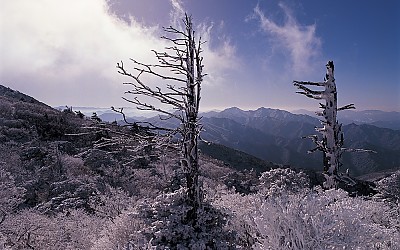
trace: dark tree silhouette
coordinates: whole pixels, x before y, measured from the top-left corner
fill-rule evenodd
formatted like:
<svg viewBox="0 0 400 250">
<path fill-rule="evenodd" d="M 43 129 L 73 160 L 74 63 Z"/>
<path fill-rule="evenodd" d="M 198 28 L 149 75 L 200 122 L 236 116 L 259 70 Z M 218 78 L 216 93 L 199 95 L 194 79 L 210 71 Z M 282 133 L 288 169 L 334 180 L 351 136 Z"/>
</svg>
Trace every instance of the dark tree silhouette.
<svg viewBox="0 0 400 250">
<path fill-rule="evenodd" d="M 91 115 L 91 119 L 97 122 L 101 122 L 102 121 L 100 117 L 99 118 L 96 112 L 93 112 L 92 117 Z"/>
<path fill-rule="evenodd" d="M 187 193 L 187 197 L 188 203 L 193 209 L 188 213 L 187 218 L 191 223 L 195 223 L 197 219 L 197 211 L 201 204 L 201 192 L 198 180 L 199 171 L 198 154 L 198 140 L 201 129 L 199 122 L 200 119 L 198 115 L 199 111 L 201 85 L 204 78 L 201 51 L 201 38 L 196 40 L 191 17 L 186 14 L 183 20 L 184 28 L 181 30 L 171 27 L 164 28 L 164 31 L 169 34 L 169 37 L 161 37 L 172 43 L 172 46 L 166 48 L 166 52 L 153 51 L 158 60 L 158 64 L 154 65 L 139 62 L 134 59 L 129 59 L 133 62 L 135 74 L 128 72 L 124 66 L 123 62 L 117 64 L 118 72 L 122 75 L 126 76 L 133 80 L 132 82 L 125 82 L 124 85 L 129 85 L 132 89 L 124 93 L 133 95 L 133 99 L 122 97 L 127 101 L 135 105 L 140 110 L 157 111 L 160 115 L 166 115 L 168 120 L 170 118 L 175 118 L 179 120 L 181 125 L 177 128 L 167 130 L 167 136 L 180 135 L 181 141 L 182 159 L 181 163 L 186 177 Z M 151 75 L 160 79 L 165 80 L 166 84 L 162 87 L 151 87 L 142 81 L 141 76 L 145 74 Z M 139 98 L 144 96 L 149 97 L 158 102 L 159 106 L 144 102 Z M 158 72 L 161 69 L 166 69 L 170 71 L 171 75 L 166 75 Z M 153 124 L 147 124 L 154 129 L 161 129 Z M 169 82 L 173 82 L 181 86 L 177 86 Z M 170 111 L 171 105 L 174 111 Z"/>
</svg>

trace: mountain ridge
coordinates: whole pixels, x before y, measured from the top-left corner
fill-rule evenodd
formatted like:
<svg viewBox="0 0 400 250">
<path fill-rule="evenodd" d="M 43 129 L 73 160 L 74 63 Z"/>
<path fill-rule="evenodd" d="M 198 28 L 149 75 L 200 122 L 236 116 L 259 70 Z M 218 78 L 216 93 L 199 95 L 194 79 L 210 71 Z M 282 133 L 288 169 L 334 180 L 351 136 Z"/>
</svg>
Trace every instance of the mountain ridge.
<svg viewBox="0 0 400 250">
<path fill-rule="evenodd" d="M 320 133 L 315 131 L 315 127 L 321 127 L 320 121 L 316 118 L 300 114 L 292 114 L 287 111 L 265 108 L 260 108 L 255 110 L 245 111 L 234 107 L 219 112 L 213 111 L 209 113 L 205 113 L 200 121 L 204 127 L 201 137 L 208 141 L 221 144 L 257 157 L 261 159 L 283 165 L 288 165 L 298 168 L 305 168 L 320 171 L 322 167 L 322 155 L 318 151 L 312 154 L 306 152 L 315 147 L 313 141 L 301 137 Z M 363 175 L 371 172 L 400 167 L 400 160 L 398 156 L 400 151 L 397 145 L 400 145 L 400 131 L 386 128 L 382 128 L 367 124 L 359 125 L 352 123 L 343 126 L 345 144 L 346 148 L 361 148 L 375 150 L 379 154 L 365 153 L 345 153 L 343 159 L 343 173 L 348 168 L 353 176 Z M 164 121 L 156 117 L 145 120 L 158 125 L 172 128 L 179 126 L 179 122 L 172 120 Z"/>
<path fill-rule="evenodd" d="M 246 111 L 235 107 L 218 112 L 214 111 L 203 113 L 203 117 L 200 122 L 205 126 L 201 137 L 211 142 L 218 143 L 257 157 L 265 161 L 283 165 L 289 165 L 300 168 L 320 170 L 322 157 L 319 153 L 307 154 L 308 150 L 314 147 L 312 141 L 300 138 L 315 133 L 314 127 L 320 126 L 318 119 L 302 114 L 293 114 L 287 111 L 262 107 L 255 110 Z M 400 146 L 400 131 L 384 128 L 380 128 L 370 124 L 358 125 L 353 123 L 342 127 L 345 134 L 345 147 L 373 149 L 379 154 L 369 154 L 363 153 L 345 154 L 343 158 L 344 167 L 349 168 L 351 173 L 356 176 L 387 169 L 399 168 L 400 164 Z M 2 86 L 0 90 L 0 97 L 7 98 L 13 98 L 14 102 L 24 100 L 28 103 L 36 103 L 48 109 L 52 108 L 26 95 Z M 170 127 L 178 127 L 180 122 L 171 120 L 163 121 L 158 116 L 150 118 L 139 118 Z M 42 127 L 46 129 L 45 114 L 41 111 L 38 111 L 38 118 Z M 65 124 L 55 121 L 60 131 L 51 131 L 61 137 Z M 48 134 L 45 129 L 41 132 L 44 137 Z M 41 118 L 39 113 L 43 113 Z"/>
<path fill-rule="evenodd" d="M 305 167 L 316 170 L 320 169 L 322 156 L 318 153 L 311 154 L 307 154 L 308 150 L 314 147 L 313 142 L 300 138 L 312 134 L 318 134 L 314 128 L 321 126 L 317 118 L 299 114 L 293 114 L 287 111 L 274 109 L 262 108 L 255 110 L 245 111 L 236 107 L 218 112 L 213 112 L 212 115 L 207 115 L 202 120 L 206 129 L 204 137 L 209 136 L 207 130 L 212 124 L 214 130 L 219 127 L 224 129 L 217 131 L 213 131 L 214 140 L 219 135 L 218 142 L 238 150 L 251 154 L 268 161 L 269 160 L 281 164 L 293 165 L 299 168 Z M 398 155 L 400 155 L 400 131 L 387 128 L 382 128 L 369 124 L 359 124 L 351 123 L 343 126 L 345 137 L 345 147 L 352 148 L 362 148 L 376 150 L 378 154 L 358 153 L 348 153 L 344 155 L 343 160 L 344 166 L 349 169 L 352 174 L 358 175 L 367 174 L 368 172 L 383 171 L 386 169 L 397 168 L 400 166 L 400 161 Z M 248 136 L 249 141 L 243 141 L 244 137 L 240 137 L 242 141 L 233 141 L 234 134 L 246 135 L 248 133 L 253 136 Z M 225 129 L 230 124 L 229 120 L 237 122 L 239 124 L 229 130 Z M 225 119 L 226 124 L 223 123 L 224 120 L 215 120 L 215 118 Z M 216 121 L 220 122 L 215 125 Z"/>
<path fill-rule="evenodd" d="M 320 121 L 316 118 L 301 114 L 293 114 L 287 111 L 267 108 L 261 108 L 246 111 L 233 107 L 219 112 L 215 111 L 203 113 L 200 122 L 204 128 L 201 137 L 206 140 L 214 143 L 218 143 L 254 156 L 266 161 L 270 161 L 282 165 L 288 165 L 298 168 L 305 168 L 319 171 L 322 167 L 322 155 L 318 151 L 312 154 L 306 152 L 315 147 L 312 141 L 307 139 L 301 139 L 305 136 L 316 134 L 315 127 L 321 127 Z M 379 152 L 378 154 L 364 153 L 345 153 L 343 159 L 344 166 L 341 171 L 348 169 L 355 176 L 367 174 L 371 172 L 400 167 L 400 159 L 395 155 L 400 155 L 400 151 L 396 145 L 400 145 L 399 130 L 378 127 L 368 124 L 359 124 L 351 123 L 343 126 L 345 143 L 344 147 L 370 149 Z M 145 120 L 158 126 L 172 128 L 179 126 L 179 120 L 162 120 L 157 116 Z M 387 138 L 382 140 L 376 138 Z"/>
</svg>

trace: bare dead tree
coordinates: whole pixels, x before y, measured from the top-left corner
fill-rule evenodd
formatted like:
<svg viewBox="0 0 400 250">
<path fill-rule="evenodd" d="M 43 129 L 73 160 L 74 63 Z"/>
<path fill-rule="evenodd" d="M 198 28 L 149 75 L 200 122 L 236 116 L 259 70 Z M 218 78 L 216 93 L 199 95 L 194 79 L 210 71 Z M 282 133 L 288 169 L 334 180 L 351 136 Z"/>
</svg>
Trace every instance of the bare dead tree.
<svg viewBox="0 0 400 250">
<path fill-rule="evenodd" d="M 370 150 L 343 148 L 344 138 L 342 131 L 342 124 L 338 123 L 337 116 L 337 111 L 349 109 L 355 109 L 354 103 L 337 108 L 337 93 L 334 75 L 334 65 L 332 60 L 326 64 L 327 72 L 323 82 L 293 81 L 294 86 L 301 90 L 295 93 L 302 94 L 310 98 L 320 100 L 325 100 L 325 104 L 319 102 L 322 112 L 316 112 L 317 115 L 323 117 L 321 121 L 323 127 L 315 129 L 322 134 L 322 140 L 316 135 L 311 135 L 306 137 L 313 140 L 316 145 L 314 149 L 307 151 L 311 153 L 318 150 L 323 152 L 323 157 L 324 171 L 332 182 L 327 185 L 334 185 L 334 180 L 338 178 L 338 169 L 342 166 L 341 159 L 343 152 L 374 152 Z M 316 91 L 306 87 L 307 85 L 324 87 L 324 89 Z"/>
<path fill-rule="evenodd" d="M 186 14 L 183 20 L 184 27 L 182 31 L 171 26 L 163 29 L 170 37 L 161 37 L 173 44 L 163 52 L 153 51 L 159 64 L 147 64 L 139 62 L 134 59 L 130 59 L 134 65 L 133 69 L 135 73 L 128 72 L 124 66 L 123 62 L 117 63 L 118 73 L 133 80 L 132 82 L 124 82 L 123 84 L 130 86 L 132 89 L 124 93 L 133 95 L 133 98 L 127 98 L 123 97 L 124 100 L 135 105 L 140 110 L 154 111 L 166 116 L 166 119 L 174 118 L 179 120 L 181 125 L 177 128 L 171 130 L 167 130 L 166 136 L 176 135 L 180 135 L 181 141 L 182 160 L 181 161 L 186 179 L 188 204 L 193 208 L 188 214 L 188 220 L 195 224 L 198 209 L 201 205 L 201 192 L 198 180 L 199 171 L 198 154 L 198 140 L 201 129 L 199 122 L 200 118 L 198 115 L 199 111 L 201 86 L 204 77 L 202 60 L 203 61 L 201 45 L 203 44 L 200 39 L 196 40 L 191 17 Z M 142 81 L 141 76 L 145 74 L 153 76 L 166 81 L 165 87 L 151 87 Z M 154 105 L 143 101 L 139 98 L 144 96 L 151 98 L 159 103 L 159 106 Z M 164 69 L 170 70 L 171 75 L 166 75 L 158 72 Z M 173 109 L 173 112 L 162 106 L 163 105 Z M 150 127 L 158 129 L 159 127 L 150 124 Z"/>
</svg>

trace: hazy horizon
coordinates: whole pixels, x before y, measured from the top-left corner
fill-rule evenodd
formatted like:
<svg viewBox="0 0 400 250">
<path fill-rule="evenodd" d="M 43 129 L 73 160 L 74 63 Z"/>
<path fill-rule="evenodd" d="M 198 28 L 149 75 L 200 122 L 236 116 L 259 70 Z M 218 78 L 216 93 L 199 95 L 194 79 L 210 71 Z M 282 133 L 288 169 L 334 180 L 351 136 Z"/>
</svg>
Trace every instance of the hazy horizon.
<svg viewBox="0 0 400 250">
<path fill-rule="evenodd" d="M 231 106 L 229 107 L 218 108 L 202 109 L 199 111 L 202 113 L 211 112 L 213 111 L 220 112 L 227 109 L 234 108 L 239 108 L 240 110 L 247 111 L 255 111 L 258 109 L 262 108 L 280 110 L 291 112 L 291 113 L 304 111 L 305 112 L 310 112 L 319 111 L 318 107 L 315 107 L 315 109 L 306 109 L 302 108 L 294 109 L 286 109 L 270 107 L 263 106 L 251 108 L 243 108 L 235 106 Z M 56 106 L 52 106 L 53 108 L 60 109 L 67 107 L 65 106 L 71 107 L 76 111 L 80 109 L 90 109 L 97 110 L 112 111 L 110 107 L 105 107 L 85 106 L 63 105 L 58 105 Z M 363 109 L 365 110 L 358 109 L 354 109 L 356 110 L 340 111 L 343 112 L 353 111 L 356 112 L 376 111 L 391 112 L 400 113 L 399 111 L 388 111 L 377 109 Z M 124 108 L 124 110 L 128 109 L 137 111 L 139 114 L 145 112 L 145 111 L 137 110 L 136 107 L 132 106 L 115 106 L 115 108 Z M 156 115 L 157 115 L 157 111 L 146 111 L 148 113 L 152 113 Z"/>
</svg>

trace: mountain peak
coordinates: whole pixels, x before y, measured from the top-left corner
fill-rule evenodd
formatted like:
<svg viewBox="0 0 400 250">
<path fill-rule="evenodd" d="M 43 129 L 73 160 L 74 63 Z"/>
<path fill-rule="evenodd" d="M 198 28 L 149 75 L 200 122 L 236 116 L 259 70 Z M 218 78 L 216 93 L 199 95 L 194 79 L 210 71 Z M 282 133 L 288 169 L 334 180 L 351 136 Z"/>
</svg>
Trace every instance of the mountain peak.
<svg viewBox="0 0 400 250">
<path fill-rule="evenodd" d="M 228 108 L 220 112 L 220 113 L 230 115 L 237 116 L 241 116 L 245 115 L 245 111 L 237 107 L 230 107 L 232 108 Z"/>
<path fill-rule="evenodd" d="M 227 108 L 221 112 L 241 112 L 245 111 L 237 107 L 229 107 L 231 108 Z"/>
</svg>

